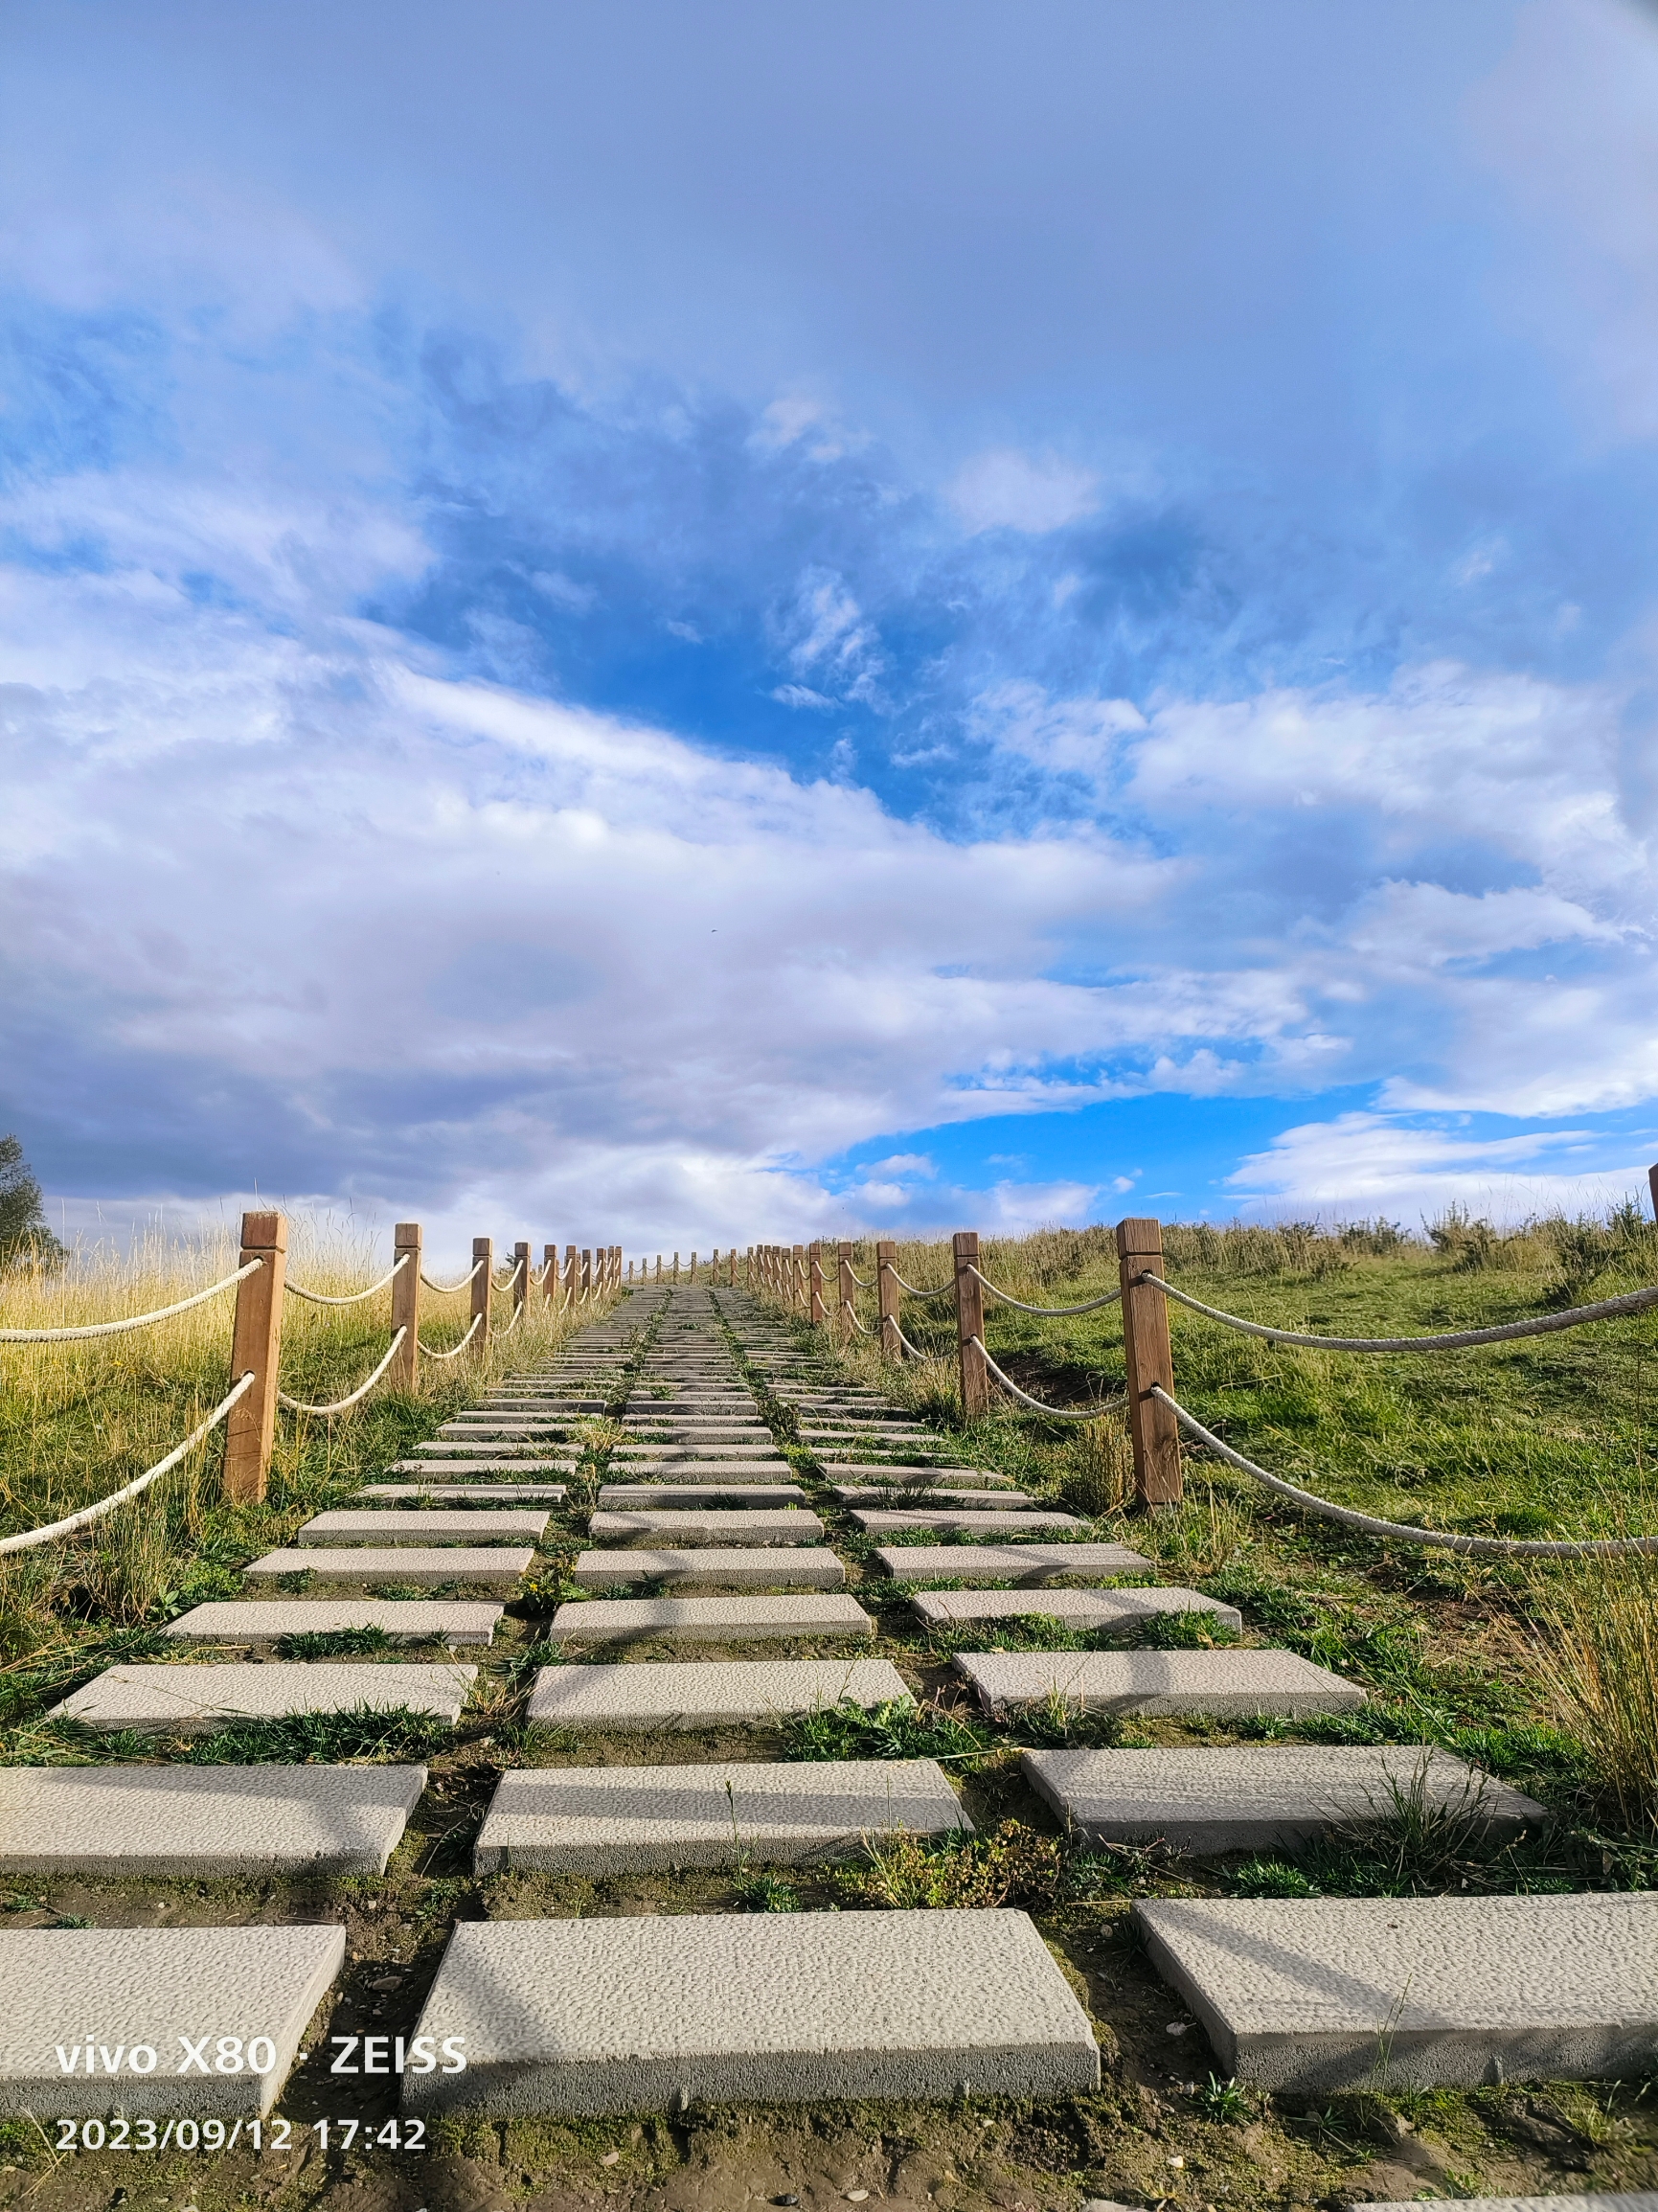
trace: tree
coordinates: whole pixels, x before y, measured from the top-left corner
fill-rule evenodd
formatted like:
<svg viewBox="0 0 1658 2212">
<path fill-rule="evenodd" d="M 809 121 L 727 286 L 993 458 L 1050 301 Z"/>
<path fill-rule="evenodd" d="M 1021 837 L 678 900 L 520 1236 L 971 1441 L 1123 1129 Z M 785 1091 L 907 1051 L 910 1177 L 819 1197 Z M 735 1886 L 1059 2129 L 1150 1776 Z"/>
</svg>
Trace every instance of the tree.
<svg viewBox="0 0 1658 2212">
<path fill-rule="evenodd" d="M 14 1133 L 0 1136 L 0 1269 L 21 1263 L 56 1269 L 67 1257 L 64 1247 L 47 1224 L 43 1209 L 41 1186 L 27 1165 L 19 1139 Z"/>
</svg>

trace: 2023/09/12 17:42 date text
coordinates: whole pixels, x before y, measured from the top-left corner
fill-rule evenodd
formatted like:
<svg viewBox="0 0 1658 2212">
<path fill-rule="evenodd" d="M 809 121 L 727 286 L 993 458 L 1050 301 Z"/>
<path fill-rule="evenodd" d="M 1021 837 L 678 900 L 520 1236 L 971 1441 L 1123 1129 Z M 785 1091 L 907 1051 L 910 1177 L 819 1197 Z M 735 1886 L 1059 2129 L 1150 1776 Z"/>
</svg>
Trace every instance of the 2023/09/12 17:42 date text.
<svg viewBox="0 0 1658 2212">
<path fill-rule="evenodd" d="M 163 2120 L 116 2116 L 109 2119 L 59 2117 L 55 2123 L 59 2132 L 56 2152 L 110 2150 L 141 2152 L 190 2151 L 227 2152 L 238 2149 L 280 2155 L 294 2146 L 296 2124 L 285 2118 L 196 2119 L 185 2117 Z M 404 2152 L 420 2152 L 426 2148 L 426 2121 L 417 2118 L 360 2121 L 354 2118 L 322 2118 L 298 2131 L 299 2135 L 313 2133 L 321 2150 L 375 2147 Z"/>
</svg>

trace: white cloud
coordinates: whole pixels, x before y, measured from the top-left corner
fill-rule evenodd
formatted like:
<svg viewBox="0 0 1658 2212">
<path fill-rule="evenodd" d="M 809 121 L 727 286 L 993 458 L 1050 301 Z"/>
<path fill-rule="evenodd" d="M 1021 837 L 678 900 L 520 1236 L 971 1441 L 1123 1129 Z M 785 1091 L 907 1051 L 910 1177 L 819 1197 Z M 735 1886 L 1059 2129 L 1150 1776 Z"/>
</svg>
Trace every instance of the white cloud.
<svg viewBox="0 0 1658 2212">
<path fill-rule="evenodd" d="M 832 710 L 837 702 L 824 695 L 806 686 L 798 684 L 785 684 L 773 689 L 769 696 L 777 702 L 796 709 Z"/>
<path fill-rule="evenodd" d="M 1011 447 L 985 451 L 965 462 L 943 490 L 970 535 L 1001 526 L 1033 535 L 1046 534 L 1086 517 L 1099 508 L 1099 479 L 1094 472 L 1049 454 L 1031 456 Z"/>
</svg>

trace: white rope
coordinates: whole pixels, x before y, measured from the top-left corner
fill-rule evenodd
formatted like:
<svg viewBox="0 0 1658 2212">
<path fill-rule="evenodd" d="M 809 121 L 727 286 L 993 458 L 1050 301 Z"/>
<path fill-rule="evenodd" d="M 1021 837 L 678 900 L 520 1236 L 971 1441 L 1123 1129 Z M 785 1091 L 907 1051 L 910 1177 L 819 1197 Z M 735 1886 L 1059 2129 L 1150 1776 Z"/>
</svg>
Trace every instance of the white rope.
<svg viewBox="0 0 1658 2212">
<path fill-rule="evenodd" d="M 95 1504 L 44 1527 L 0 1539 L 0 1553 L 21 1551 L 61 1537 L 92 1522 L 139 1494 L 146 1487 L 178 1464 L 228 1413 L 257 1380 L 251 1371 L 243 1375 L 210 1416 L 168 1455 L 127 1485 Z"/>
<path fill-rule="evenodd" d="M 854 1330 L 867 1336 L 874 1334 L 859 1320 L 851 1301 L 842 1300 L 842 1308 Z"/>
<path fill-rule="evenodd" d="M 1229 1464 L 1262 1483 L 1266 1488 L 1315 1514 L 1370 1535 L 1449 1549 L 1457 1552 L 1494 1556 L 1561 1558 L 1616 1558 L 1658 1554 L 1658 1537 L 1606 1541 L 1555 1541 L 1476 1537 L 1393 1523 L 1332 1503 L 1273 1475 L 1225 1444 L 1167 1392 L 1154 1383 L 1147 1394 L 1169 1406 L 1184 1427 Z"/>
<path fill-rule="evenodd" d="M 930 1289 L 922 1289 L 908 1283 L 898 1272 L 896 1266 L 888 1262 L 887 1267 L 901 1289 L 908 1294 L 919 1298 L 930 1300 L 953 1294 L 955 1287 L 954 1282 Z"/>
<path fill-rule="evenodd" d="M 527 1301 L 520 1301 L 514 1304 L 511 1317 L 496 1334 L 499 1338 L 503 1338 L 510 1334 L 519 1321 L 524 1313 Z"/>
<path fill-rule="evenodd" d="M 466 1334 L 456 1346 L 447 1351 L 439 1352 L 421 1342 L 418 1342 L 418 1351 L 430 1358 L 446 1359 L 457 1357 L 467 1345 L 482 1324 L 484 1317 L 481 1313 L 474 1315 Z"/>
<path fill-rule="evenodd" d="M 485 1264 L 481 1256 L 466 1275 L 453 1285 L 445 1286 L 433 1281 L 422 1272 L 420 1279 L 424 1287 L 438 1294 L 451 1294 L 466 1288 L 475 1278 Z"/>
<path fill-rule="evenodd" d="M 262 1257 L 254 1259 L 224 1279 L 168 1307 L 140 1315 L 100 1323 L 42 1329 L 0 1329 L 0 1342 L 49 1342 L 92 1338 L 125 1332 L 156 1323 L 196 1306 L 239 1283 L 265 1263 Z"/>
<path fill-rule="evenodd" d="M 340 1307 L 359 1302 L 385 1288 L 407 1264 L 413 1254 L 405 1252 L 387 1274 L 366 1288 L 357 1292 L 344 1295 L 329 1295 L 306 1288 L 289 1280 L 284 1283 L 284 1291 L 305 1300 L 321 1305 Z"/>
<path fill-rule="evenodd" d="M 929 1357 L 910 1342 L 896 1320 L 893 1325 L 900 1344 L 916 1358 L 924 1358 Z"/>
<path fill-rule="evenodd" d="M 277 1395 L 279 1403 L 290 1411 L 327 1418 L 346 1411 L 367 1396 L 386 1372 L 407 1334 L 406 1326 L 398 1326 L 386 1354 L 362 1385 L 343 1400 L 329 1404 L 312 1404 L 300 1402 L 278 1390 Z"/>
<path fill-rule="evenodd" d="M 967 1269 L 985 1288 L 1006 1305 L 1029 1313 L 1047 1315 L 1074 1315 L 1086 1313 L 1113 1304 L 1122 1298 L 1122 1288 L 1114 1288 L 1099 1298 L 1080 1304 L 1056 1308 L 1032 1305 L 1013 1297 L 988 1281 L 970 1262 Z"/>
<path fill-rule="evenodd" d="M 1316 1349 L 1369 1353 L 1415 1352 L 1454 1350 L 1557 1332 L 1602 1319 L 1637 1312 L 1658 1303 L 1658 1285 L 1559 1313 L 1483 1329 L 1413 1337 L 1388 1338 L 1349 1338 L 1300 1333 L 1252 1322 L 1212 1307 L 1173 1288 L 1148 1272 L 1138 1279 L 1160 1289 L 1182 1304 L 1240 1332 L 1269 1341 Z"/>
<path fill-rule="evenodd" d="M 859 1288 L 868 1288 L 872 1287 L 874 1279 L 868 1281 L 857 1276 L 850 1262 L 844 1263 L 847 1273 L 853 1284 Z"/>
<path fill-rule="evenodd" d="M 989 1371 L 1012 1396 L 1046 1417 L 1066 1421 L 1085 1423 L 1126 1404 L 1126 1398 L 1111 1401 L 1083 1412 L 1068 1411 L 1049 1405 L 1032 1397 L 1011 1380 L 996 1363 L 980 1338 L 975 1335 L 968 1340 L 978 1348 Z"/>
</svg>

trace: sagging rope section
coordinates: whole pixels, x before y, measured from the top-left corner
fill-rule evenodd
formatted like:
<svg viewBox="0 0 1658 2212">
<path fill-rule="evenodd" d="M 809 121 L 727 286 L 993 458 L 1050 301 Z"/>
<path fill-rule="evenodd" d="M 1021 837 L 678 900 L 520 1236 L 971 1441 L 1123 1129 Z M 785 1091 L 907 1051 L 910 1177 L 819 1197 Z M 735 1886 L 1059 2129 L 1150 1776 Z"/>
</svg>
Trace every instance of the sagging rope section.
<svg viewBox="0 0 1658 2212">
<path fill-rule="evenodd" d="M 1343 1337 L 1316 1334 L 1253 1322 L 1209 1305 L 1178 1289 L 1154 1274 L 1147 1273 L 1138 1278 L 1190 1309 L 1243 1334 L 1273 1342 L 1313 1349 L 1376 1354 L 1458 1350 L 1558 1332 L 1596 1321 L 1635 1313 L 1658 1304 L 1658 1285 L 1551 1315 L 1535 1316 L 1522 1321 L 1473 1330 L 1410 1337 Z"/>
<path fill-rule="evenodd" d="M 1169 1407 L 1183 1427 L 1231 1466 L 1310 1513 L 1371 1536 L 1480 1556 L 1613 1559 L 1658 1555 L 1658 1537 L 1610 1540 L 1553 1540 L 1486 1538 L 1394 1523 L 1336 1504 L 1277 1477 L 1227 1445 L 1160 1385 L 1153 1385 L 1147 1394 Z"/>
<path fill-rule="evenodd" d="M 1121 1408 L 1127 1402 L 1125 1398 L 1110 1401 L 1084 1411 L 1069 1411 L 1049 1405 L 1026 1393 L 998 1365 L 980 1337 L 973 1335 L 968 1340 L 981 1354 L 988 1370 L 1011 1394 L 1027 1405 L 1046 1417 L 1068 1422 L 1085 1423 Z"/>
<path fill-rule="evenodd" d="M 1100 1310 L 1119 1301 L 1122 1296 L 1121 1288 L 1113 1288 L 1098 1298 L 1079 1304 L 1059 1307 L 1040 1307 L 1019 1300 L 993 1284 L 970 1262 L 966 1270 L 988 1291 L 1002 1303 L 1024 1312 L 1047 1316 L 1078 1315 Z"/>
<path fill-rule="evenodd" d="M 910 1284 L 898 1273 L 897 1267 L 888 1263 L 887 1268 L 901 1290 L 910 1295 L 925 1300 L 930 1300 L 953 1294 L 955 1287 L 953 1282 L 929 1289 L 924 1289 Z"/>
<path fill-rule="evenodd" d="M 0 1554 L 23 1551 L 72 1533 L 95 1521 L 141 1494 L 146 1488 L 181 1462 L 220 1423 L 254 1383 L 257 1376 L 251 1371 L 242 1376 L 214 1410 L 181 1444 L 134 1480 L 97 1503 L 43 1527 L 0 1539 Z"/>
<path fill-rule="evenodd" d="M 475 1314 L 466 1334 L 457 1345 L 446 1351 L 437 1351 L 418 1339 L 418 1351 L 427 1357 L 439 1359 L 453 1358 L 465 1350 L 481 1326 L 484 1318 L 483 1314 Z"/>
<path fill-rule="evenodd" d="M 284 1291 L 311 1303 L 328 1306 L 341 1307 L 360 1302 L 387 1288 L 414 1256 L 404 1251 L 387 1274 L 362 1290 L 345 1295 L 325 1294 L 303 1287 L 289 1280 L 284 1284 Z"/>
<path fill-rule="evenodd" d="M 93 1338 L 125 1332 L 151 1325 L 187 1311 L 229 1289 L 265 1265 L 262 1256 L 244 1264 L 235 1272 L 209 1287 L 165 1308 L 135 1316 L 104 1322 L 42 1329 L 0 1329 L 0 1342 L 56 1342 Z"/>
<path fill-rule="evenodd" d="M 466 1275 L 454 1284 L 446 1286 L 436 1282 L 422 1272 L 420 1279 L 423 1287 L 439 1294 L 452 1294 L 465 1288 L 473 1282 L 485 1263 L 480 1256 Z"/>
<path fill-rule="evenodd" d="M 278 1389 L 277 1394 L 279 1403 L 292 1412 L 326 1418 L 343 1413 L 363 1400 L 386 1373 L 407 1334 L 406 1325 L 398 1327 L 385 1355 L 363 1383 L 346 1398 L 329 1404 L 316 1404 L 300 1402 Z"/>
</svg>

